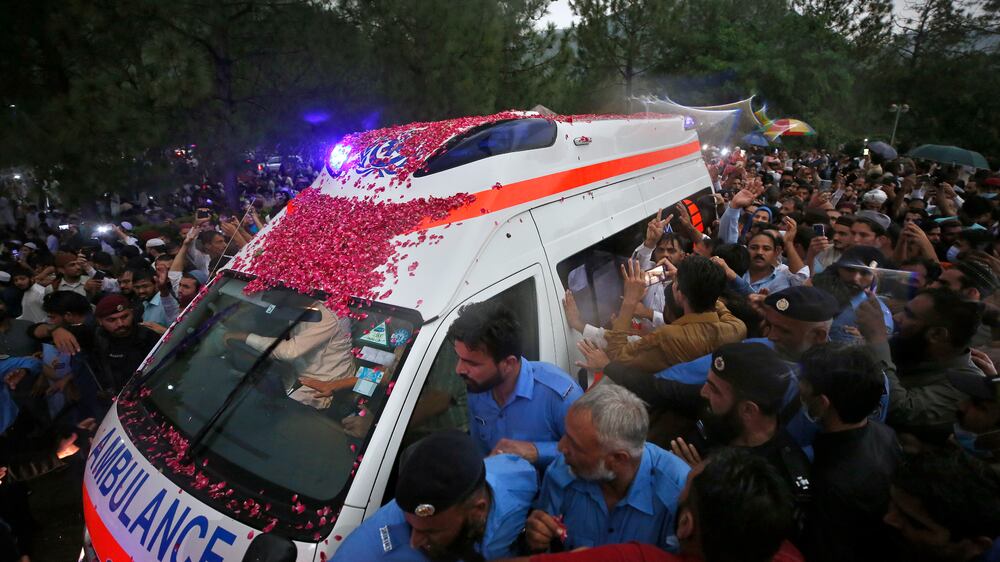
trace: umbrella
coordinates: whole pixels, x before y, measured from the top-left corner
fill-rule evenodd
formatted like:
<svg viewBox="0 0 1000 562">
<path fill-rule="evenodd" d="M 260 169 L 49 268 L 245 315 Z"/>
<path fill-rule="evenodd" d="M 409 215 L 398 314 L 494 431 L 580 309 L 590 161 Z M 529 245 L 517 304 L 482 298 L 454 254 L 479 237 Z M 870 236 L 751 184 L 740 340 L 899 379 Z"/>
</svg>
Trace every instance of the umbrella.
<svg viewBox="0 0 1000 562">
<path fill-rule="evenodd" d="M 868 147 L 870 151 L 880 156 L 886 160 L 893 160 L 898 157 L 898 153 L 893 147 L 886 143 L 881 141 L 868 142 Z"/>
<path fill-rule="evenodd" d="M 757 130 L 741 137 L 743 142 L 752 146 L 765 147 L 769 146 L 772 144 L 780 144 L 780 139 L 776 138 L 770 140 Z"/>
<path fill-rule="evenodd" d="M 982 169 L 990 169 L 986 160 L 980 153 L 973 151 L 953 146 L 926 144 L 909 151 L 909 156 L 943 163 L 969 166 Z"/>
<path fill-rule="evenodd" d="M 775 120 L 770 123 L 765 130 L 764 134 L 767 138 L 772 139 L 781 136 L 801 136 L 816 135 L 815 130 L 805 122 L 797 119 L 784 118 Z"/>
</svg>

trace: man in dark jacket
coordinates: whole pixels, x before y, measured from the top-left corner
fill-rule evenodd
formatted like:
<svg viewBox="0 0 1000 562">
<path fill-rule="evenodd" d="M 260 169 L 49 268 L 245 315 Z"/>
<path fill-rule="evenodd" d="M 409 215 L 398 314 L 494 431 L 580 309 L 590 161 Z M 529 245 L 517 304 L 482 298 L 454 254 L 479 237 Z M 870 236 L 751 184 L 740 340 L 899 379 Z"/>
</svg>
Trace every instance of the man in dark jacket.
<svg viewBox="0 0 1000 562">
<path fill-rule="evenodd" d="M 105 393 L 117 394 L 141 364 L 160 337 L 156 332 L 138 323 L 128 299 L 120 295 L 113 294 L 103 298 L 98 304 L 94 313 L 100 327 L 97 331 L 92 357 L 94 362 L 92 366 Z"/>
<path fill-rule="evenodd" d="M 865 347 L 840 344 L 825 344 L 811 349 L 803 356 L 799 385 L 803 411 L 820 425 L 820 433 L 813 442 L 814 458 L 811 474 L 812 501 L 808 512 L 802 547 L 808 559 L 817 561 L 868 560 L 885 560 L 888 553 L 879 551 L 887 543 L 882 539 L 887 531 L 881 520 L 889 501 L 889 482 L 902 454 L 893 430 L 881 423 L 870 421 L 869 416 L 878 406 L 883 390 L 883 377 L 874 357 Z"/>
</svg>

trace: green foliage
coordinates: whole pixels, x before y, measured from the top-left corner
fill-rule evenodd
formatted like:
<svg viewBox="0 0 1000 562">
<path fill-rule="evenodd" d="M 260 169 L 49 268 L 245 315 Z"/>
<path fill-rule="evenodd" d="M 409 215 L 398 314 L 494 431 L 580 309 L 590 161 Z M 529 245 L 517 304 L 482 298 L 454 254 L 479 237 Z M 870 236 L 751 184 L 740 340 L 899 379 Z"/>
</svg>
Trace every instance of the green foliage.
<svg viewBox="0 0 1000 562">
<path fill-rule="evenodd" d="M 174 188 L 181 181 L 210 177 L 232 185 L 248 151 L 291 152 L 326 143 L 348 131 L 414 120 L 431 120 L 543 104 L 559 112 L 630 111 L 630 97 L 657 93 L 691 105 L 726 103 L 754 94 L 772 115 L 804 118 L 822 134 L 813 141 L 829 146 L 864 137 L 889 139 L 894 116 L 886 110 L 891 103 L 907 103 L 912 110 L 901 117 L 897 137 L 903 144 L 929 142 L 960 145 L 991 155 L 1000 155 L 1000 135 L 993 116 L 1000 114 L 1000 52 L 1000 3 L 996 0 L 913 0 L 894 16 L 891 0 L 572 0 L 578 23 L 566 31 L 539 26 L 551 0 L 183 0 L 168 3 L 157 0 L 8 0 L 0 24 L 0 96 L 0 165 L 31 165 L 40 179 L 59 179 L 71 204 L 85 204 L 93 194 Z M 174 148 L 196 144 L 199 167 L 187 170 L 171 157 Z"/>
</svg>

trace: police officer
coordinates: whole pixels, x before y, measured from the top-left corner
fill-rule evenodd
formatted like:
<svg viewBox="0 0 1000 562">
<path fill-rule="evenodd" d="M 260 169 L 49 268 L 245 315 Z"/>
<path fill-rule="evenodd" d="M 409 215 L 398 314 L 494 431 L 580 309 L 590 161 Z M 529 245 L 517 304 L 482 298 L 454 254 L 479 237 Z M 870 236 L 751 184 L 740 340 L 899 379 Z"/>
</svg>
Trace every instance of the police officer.
<svg viewBox="0 0 1000 562">
<path fill-rule="evenodd" d="M 515 555 L 512 547 L 524 526 L 527 514 L 537 490 L 537 473 L 530 463 L 514 455 L 496 455 L 483 460 L 473 440 L 467 434 L 454 430 L 447 430 L 430 435 L 406 449 L 402 457 L 395 499 L 381 508 L 348 536 L 335 554 L 333 561 L 380 560 L 488 560 Z"/>
<path fill-rule="evenodd" d="M 556 456 L 556 445 L 565 432 L 564 420 L 571 404 L 583 394 L 580 386 L 554 364 L 526 360 L 522 355 L 522 332 L 519 322 L 511 310 L 499 302 L 485 301 L 464 306 L 448 332 L 458 358 L 456 372 L 465 382 L 467 388 L 470 432 L 482 455 L 510 453 L 523 457 L 542 469 Z"/>
<path fill-rule="evenodd" d="M 676 550 L 675 523 L 679 497 L 690 469 L 680 458 L 645 440 L 650 422 L 645 403 L 623 387 L 605 380 L 592 388 L 570 409 L 566 422 L 567 434 L 559 443 L 560 456 L 547 469 L 535 507 L 525 526 L 524 543 L 531 552 L 541 552 L 554 548 L 571 549 L 634 541 Z"/>
<path fill-rule="evenodd" d="M 768 460 L 789 483 L 795 494 L 800 511 L 807 504 L 809 488 L 808 480 L 809 462 L 803 451 L 788 433 L 780 417 L 788 386 L 793 380 L 792 367 L 781 359 L 773 350 L 760 343 L 738 343 L 721 346 L 713 355 L 712 367 L 700 392 L 706 403 L 699 420 L 699 430 L 690 440 L 676 439 L 671 445 L 672 450 L 694 466 L 704 457 L 704 452 L 727 446 L 746 448 L 752 453 Z"/>
</svg>

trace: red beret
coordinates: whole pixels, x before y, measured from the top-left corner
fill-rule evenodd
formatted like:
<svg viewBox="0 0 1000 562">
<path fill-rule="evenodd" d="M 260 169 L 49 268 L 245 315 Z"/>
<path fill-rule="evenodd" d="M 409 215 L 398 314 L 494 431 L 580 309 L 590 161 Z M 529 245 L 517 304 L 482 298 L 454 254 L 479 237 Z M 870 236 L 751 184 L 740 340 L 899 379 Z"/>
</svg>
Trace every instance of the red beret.
<svg viewBox="0 0 1000 562">
<path fill-rule="evenodd" d="M 96 318 L 101 318 L 130 309 L 130 303 L 127 298 L 119 294 L 112 294 L 104 297 L 99 301 L 94 312 Z"/>
</svg>

